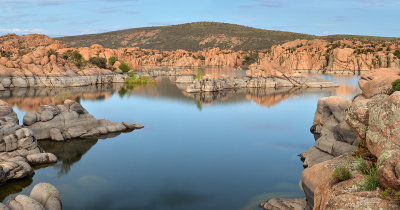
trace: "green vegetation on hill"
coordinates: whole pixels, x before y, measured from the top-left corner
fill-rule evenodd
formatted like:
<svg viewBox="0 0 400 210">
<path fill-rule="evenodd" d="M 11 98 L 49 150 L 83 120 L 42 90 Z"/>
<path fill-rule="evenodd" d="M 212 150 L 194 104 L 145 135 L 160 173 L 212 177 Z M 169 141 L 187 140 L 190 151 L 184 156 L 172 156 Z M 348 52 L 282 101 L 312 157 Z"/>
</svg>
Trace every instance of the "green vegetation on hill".
<svg viewBox="0 0 400 210">
<path fill-rule="evenodd" d="M 381 41 L 396 40 L 400 40 L 399 38 L 364 36 L 342 35 L 334 35 L 322 37 L 298 33 L 258 29 L 239 25 L 223 23 L 209 22 L 198 22 L 169 26 L 152 27 L 129 29 L 104 33 L 56 38 L 56 39 L 64 42 L 70 47 L 88 47 L 94 44 L 99 44 L 107 48 L 139 47 L 146 49 L 171 50 L 182 49 L 191 51 L 195 51 L 214 48 L 237 50 L 254 50 L 270 48 L 273 45 L 282 44 L 286 42 L 298 39 L 313 39 L 317 38 L 326 39 L 332 41 L 343 39 L 361 39 Z"/>
</svg>

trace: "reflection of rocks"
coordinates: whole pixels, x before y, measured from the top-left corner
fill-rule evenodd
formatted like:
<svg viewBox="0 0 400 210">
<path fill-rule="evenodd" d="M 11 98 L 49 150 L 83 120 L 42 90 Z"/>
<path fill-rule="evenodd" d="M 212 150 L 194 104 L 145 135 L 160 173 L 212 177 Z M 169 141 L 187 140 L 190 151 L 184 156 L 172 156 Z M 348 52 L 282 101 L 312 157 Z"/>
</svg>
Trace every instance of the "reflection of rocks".
<svg viewBox="0 0 400 210">
<path fill-rule="evenodd" d="M 188 93 L 184 92 L 185 96 L 191 97 L 200 102 L 206 104 L 210 104 L 218 101 L 222 101 L 226 102 L 231 101 L 252 100 L 259 105 L 268 107 L 273 106 L 293 96 L 297 96 L 306 93 L 317 93 L 321 92 L 321 89 L 311 88 L 286 88 L 254 88 L 232 89 L 228 89 L 223 91 L 213 92 L 208 92 Z M 334 92 L 336 89 L 324 88 L 323 91 L 329 91 Z"/>
<path fill-rule="evenodd" d="M 20 109 L 26 111 L 35 111 L 40 105 L 54 104 L 56 105 L 61 104 L 67 99 L 72 99 L 77 100 L 81 98 L 88 100 L 95 100 L 107 98 L 111 96 L 113 92 L 114 92 L 124 85 L 121 83 L 117 83 L 113 84 L 105 85 L 100 85 L 81 87 L 57 88 L 16 88 L 8 89 L 4 91 L 0 91 L 0 98 L 8 103 L 13 106 L 16 106 Z"/>
<path fill-rule="evenodd" d="M 32 184 L 33 181 L 32 176 L 28 176 L 27 178 L 21 179 L 16 180 L 5 183 L 1 186 L 0 197 L 0 201 L 4 201 L 4 200 L 7 196 L 21 192 L 24 188 Z"/>
<path fill-rule="evenodd" d="M 313 126 L 311 128 L 312 133 L 315 135 L 316 143 L 307 151 L 300 155 L 304 162 L 304 166 L 308 167 L 344 154 L 350 153 L 356 149 L 357 140 L 356 137 L 348 125 L 343 119 L 344 111 L 351 102 L 340 97 L 333 96 L 326 98 L 320 98 L 318 102 L 318 106 L 315 113 Z"/>
<path fill-rule="evenodd" d="M 25 127 L 31 129 L 35 138 L 39 140 L 50 139 L 56 141 L 62 141 L 67 139 L 80 138 L 85 138 L 97 136 L 129 130 L 137 129 L 142 126 L 129 123 L 122 123 L 111 122 L 105 119 L 98 120 L 88 113 L 79 103 L 70 100 L 66 100 L 63 105 L 45 105 L 38 108 L 37 112 L 33 113 L 32 112 L 25 114 L 23 122 Z"/>
<path fill-rule="evenodd" d="M 4 102 L 0 101 L 0 176 L 0 183 L 10 180 L 20 179 L 33 174 L 33 170 L 30 164 L 40 164 L 53 163 L 57 161 L 57 159 L 53 154 L 44 152 L 37 144 L 37 142 L 33 134 L 32 130 L 25 128 L 21 128 L 18 124 L 18 119 L 16 113 L 12 110 L 11 106 Z"/>
<path fill-rule="evenodd" d="M 72 165 L 80 160 L 84 154 L 88 152 L 98 141 L 98 139 L 103 139 L 112 138 L 117 136 L 121 133 L 112 133 L 107 135 L 103 135 L 96 138 L 90 138 L 73 140 L 60 142 L 50 141 L 38 141 L 39 144 L 43 149 L 56 155 L 59 161 L 57 163 L 54 167 L 60 168 L 59 175 L 68 173 Z"/>
<path fill-rule="evenodd" d="M 337 85 L 329 81 L 320 78 L 298 77 L 239 77 L 241 78 L 211 79 L 194 80 L 192 84 L 187 87 L 186 92 L 192 93 L 195 92 L 213 92 L 228 89 L 253 88 L 275 88 L 290 87 L 317 88 L 338 87 Z"/>
<path fill-rule="evenodd" d="M 19 195 L 15 197 L 9 198 L 5 205 L 0 203 L 0 208 L 5 210 L 9 209 L 40 210 L 50 209 L 53 210 L 62 210 L 62 205 L 60 199 L 60 194 L 58 190 L 52 185 L 47 183 L 40 183 L 35 185 L 31 192 L 29 197 L 25 195 Z"/>
</svg>

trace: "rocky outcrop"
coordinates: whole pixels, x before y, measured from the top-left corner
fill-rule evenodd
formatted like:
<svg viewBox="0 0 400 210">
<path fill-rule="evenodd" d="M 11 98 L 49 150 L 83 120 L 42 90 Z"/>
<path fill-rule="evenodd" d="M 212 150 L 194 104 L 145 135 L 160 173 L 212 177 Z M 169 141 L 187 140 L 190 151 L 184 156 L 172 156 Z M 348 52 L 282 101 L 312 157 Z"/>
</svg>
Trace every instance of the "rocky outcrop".
<svg viewBox="0 0 400 210">
<path fill-rule="evenodd" d="M 198 80 L 196 80 L 191 84 L 187 87 L 186 92 L 190 93 L 199 92 L 211 92 L 220 91 L 226 89 L 251 88 L 273 88 L 292 87 L 315 88 L 320 88 L 337 87 L 337 85 L 333 83 L 323 79 L 318 78 L 296 77 L 290 76 L 282 77 L 270 76 L 268 77 L 251 77 L 229 78 L 218 78 L 220 79 L 209 78 Z"/>
<path fill-rule="evenodd" d="M 359 86 L 362 91 L 362 96 L 366 98 L 370 98 L 375 95 L 380 94 L 391 94 L 393 90 L 392 91 L 391 83 L 397 79 L 400 79 L 400 70 L 394 69 L 377 69 L 366 73 L 362 75 L 359 81 Z"/>
<path fill-rule="evenodd" d="M 332 71 L 367 71 L 379 68 L 400 68 L 400 59 L 393 55 L 396 49 L 400 49 L 399 43 L 385 42 L 370 42 L 346 40 L 341 40 L 330 42 L 325 40 L 315 39 L 313 40 L 297 40 L 274 46 L 271 47 L 271 52 L 266 54 L 265 57 L 271 61 L 279 62 L 280 66 L 288 69 L 297 70 L 326 70 L 327 72 Z"/>
<path fill-rule="evenodd" d="M 332 209 L 399 209 L 400 206 L 395 202 L 387 200 L 381 196 L 382 190 L 378 189 L 370 191 L 364 191 L 359 189 L 359 184 L 362 183 L 366 175 L 362 174 L 354 168 L 354 157 L 350 155 L 343 155 L 330 160 L 322 162 L 311 167 L 305 169 L 302 174 L 301 184 L 307 198 L 307 205 L 315 210 Z M 347 168 L 351 173 L 351 178 L 341 182 L 337 182 L 332 178 L 335 168 Z"/>
<path fill-rule="evenodd" d="M 304 167 L 309 167 L 319 163 L 341 155 L 350 153 L 356 150 L 357 140 L 355 135 L 344 119 L 344 110 L 349 106 L 351 102 L 340 97 L 332 96 L 333 97 L 321 98 L 319 99 L 317 109 L 315 113 L 313 125 L 310 130 L 314 134 L 316 142 L 309 150 L 301 154 L 300 156 L 304 162 Z"/>
<path fill-rule="evenodd" d="M 31 165 L 53 163 L 57 161 L 57 159 L 52 153 L 46 153 L 38 146 L 37 141 L 33 134 L 32 130 L 25 128 L 21 128 L 18 123 L 19 121 L 16 114 L 8 104 L 0 100 L 0 183 L 10 180 L 20 179 L 33 174 L 33 170 Z"/>
<path fill-rule="evenodd" d="M 25 195 L 20 195 L 11 198 L 7 200 L 6 205 L 0 203 L 0 209 L 9 210 L 17 209 L 30 210 L 62 210 L 62 204 L 60 200 L 60 194 L 58 190 L 52 185 L 47 183 L 40 183 L 35 185 L 32 190 L 29 197 Z"/>
<path fill-rule="evenodd" d="M 61 105 L 46 105 L 39 107 L 36 112 L 30 112 L 25 115 L 23 119 L 24 127 L 32 130 L 35 138 L 39 140 L 50 139 L 56 141 L 63 141 L 67 139 L 78 138 L 86 138 L 129 130 L 139 129 L 143 127 L 137 124 L 122 122 L 124 123 L 115 123 L 104 119 L 98 120 L 91 115 L 77 102 L 71 100 L 67 100 Z"/>
<path fill-rule="evenodd" d="M 386 188 L 391 188 L 395 190 L 400 190 L 400 165 L 398 164 L 400 160 L 400 151 L 399 147 L 400 133 L 399 127 L 400 121 L 400 92 L 398 90 L 391 95 L 379 94 L 367 99 L 361 99 L 355 100 L 346 112 L 346 120 L 356 134 L 359 141 L 363 143 L 373 155 L 377 157 L 380 164 L 378 174 L 379 182 Z"/>
</svg>

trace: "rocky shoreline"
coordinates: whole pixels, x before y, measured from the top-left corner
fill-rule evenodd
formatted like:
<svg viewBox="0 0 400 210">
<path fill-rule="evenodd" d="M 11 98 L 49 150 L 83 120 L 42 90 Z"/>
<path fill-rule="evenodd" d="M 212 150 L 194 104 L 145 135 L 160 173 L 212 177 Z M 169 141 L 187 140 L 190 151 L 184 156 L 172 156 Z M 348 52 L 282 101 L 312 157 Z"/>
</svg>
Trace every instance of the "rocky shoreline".
<svg viewBox="0 0 400 210">
<path fill-rule="evenodd" d="M 392 89 L 391 83 L 395 80 L 400 78 L 400 71 L 393 69 L 379 69 L 364 74 L 360 79 L 359 84 L 362 94 L 355 96 L 351 102 L 337 97 L 320 98 L 314 118 L 314 124 L 311 128 L 311 132 L 315 134 L 316 144 L 306 152 L 300 155 L 304 161 L 305 169 L 302 173 L 300 185 L 306 197 L 306 202 L 298 202 L 302 199 L 273 199 L 260 205 L 261 208 L 270 209 L 400 209 L 400 202 L 398 196 L 400 188 L 399 170 L 400 150 L 398 146 L 400 138 L 400 132 L 397 126 L 400 122 L 399 114 L 400 92 Z M 349 174 L 345 177 L 343 173 Z M 343 177 L 338 179 L 339 175 Z"/>
<path fill-rule="evenodd" d="M 33 113 L 27 113 L 24 117 L 24 125 L 20 127 L 17 115 L 13 110 L 11 106 L 4 101 L 0 101 L 0 183 L 4 183 L 11 180 L 21 179 L 31 175 L 34 173 L 32 166 L 35 165 L 49 164 L 57 162 L 57 157 L 51 153 L 47 153 L 39 146 L 37 141 L 48 139 L 56 141 L 63 141 L 67 139 L 94 137 L 111 133 L 119 133 L 123 131 L 129 132 L 138 129 L 143 128 L 143 126 L 133 123 L 117 123 L 106 120 L 97 120 L 84 109 L 78 102 L 67 100 L 61 105 L 44 105 L 38 108 L 37 112 Z"/>
</svg>

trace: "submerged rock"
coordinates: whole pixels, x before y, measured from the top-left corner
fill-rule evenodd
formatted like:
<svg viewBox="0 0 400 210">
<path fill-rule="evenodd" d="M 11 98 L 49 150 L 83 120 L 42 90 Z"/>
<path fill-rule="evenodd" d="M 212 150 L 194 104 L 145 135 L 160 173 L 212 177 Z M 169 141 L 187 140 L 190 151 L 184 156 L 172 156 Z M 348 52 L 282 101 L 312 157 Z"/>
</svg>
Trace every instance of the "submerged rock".
<svg viewBox="0 0 400 210">
<path fill-rule="evenodd" d="M 265 210 L 305 210 L 306 208 L 306 199 L 304 198 L 273 198 L 266 202 L 259 204 L 259 207 L 264 209 Z"/>
<path fill-rule="evenodd" d="M 24 127 L 31 129 L 35 138 L 41 140 L 50 139 L 56 141 L 61 141 L 76 138 L 84 138 L 93 137 L 110 133 L 120 132 L 130 130 L 144 128 L 141 125 L 133 123 L 126 123 L 128 122 L 121 123 L 111 122 L 104 119 L 98 120 L 88 113 L 89 112 L 78 103 L 71 100 L 66 100 L 63 104 L 55 106 L 53 105 L 45 105 L 40 107 L 36 113 L 32 113 L 25 115 L 24 120 Z M 38 120 L 33 123 L 25 123 L 27 121 L 31 122 L 32 121 L 25 118 L 31 119 L 36 118 L 32 115 L 35 115 Z"/>
</svg>

